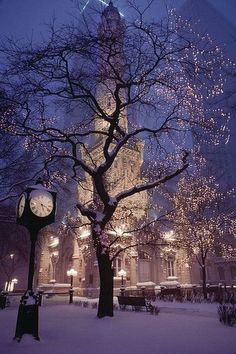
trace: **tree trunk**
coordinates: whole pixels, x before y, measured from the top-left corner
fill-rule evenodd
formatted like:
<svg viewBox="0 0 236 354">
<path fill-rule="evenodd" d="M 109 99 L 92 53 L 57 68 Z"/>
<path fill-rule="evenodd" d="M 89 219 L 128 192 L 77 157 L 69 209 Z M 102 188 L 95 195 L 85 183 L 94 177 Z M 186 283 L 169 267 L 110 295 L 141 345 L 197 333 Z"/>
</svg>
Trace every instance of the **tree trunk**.
<svg viewBox="0 0 236 354">
<path fill-rule="evenodd" d="M 98 311 L 97 316 L 100 318 L 107 316 L 113 317 L 113 273 L 112 264 L 109 255 L 110 254 L 106 251 L 103 255 L 102 250 L 102 248 L 98 246 L 97 249 L 97 257 L 99 270 L 100 280 L 100 291 L 99 298 Z"/>
<path fill-rule="evenodd" d="M 202 283 L 203 295 L 205 300 L 207 299 L 207 295 L 206 280 L 206 269 L 205 262 L 204 262 L 201 267 L 202 269 Z"/>
</svg>

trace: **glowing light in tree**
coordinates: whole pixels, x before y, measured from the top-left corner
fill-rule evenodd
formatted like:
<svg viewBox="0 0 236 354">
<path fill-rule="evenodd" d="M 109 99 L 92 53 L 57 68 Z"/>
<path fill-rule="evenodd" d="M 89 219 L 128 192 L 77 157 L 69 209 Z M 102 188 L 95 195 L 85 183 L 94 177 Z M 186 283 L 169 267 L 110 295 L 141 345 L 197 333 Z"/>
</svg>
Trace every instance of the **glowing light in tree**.
<svg viewBox="0 0 236 354">
<path fill-rule="evenodd" d="M 175 234 L 174 236 L 174 232 L 175 231 L 171 230 L 167 232 L 166 231 L 163 235 L 163 238 L 167 241 L 175 241 L 176 239 Z"/>
<path fill-rule="evenodd" d="M 175 244 L 185 249 L 190 259 L 195 258 L 200 266 L 202 273 L 203 288 L 204 296 L 206 296 L 206 284 L 207 278 L 206 267 L 208 258 L 218 256 L 229 257 L 230 241 L 230 227 L 233 214 L 230 209 L 226 207 L 228 199 L 231 195 L 232 191 L 225 193 L 220 191 L 214 177 L 210 176 L 206 177 L 199 171 L 194 175 L 183 176 L 177 184 L 177 189 L 176 193 L 172 193 L 169 197 L 173 204 L 174 210 L 169 217 L 175 227 Z"/>
</svg>

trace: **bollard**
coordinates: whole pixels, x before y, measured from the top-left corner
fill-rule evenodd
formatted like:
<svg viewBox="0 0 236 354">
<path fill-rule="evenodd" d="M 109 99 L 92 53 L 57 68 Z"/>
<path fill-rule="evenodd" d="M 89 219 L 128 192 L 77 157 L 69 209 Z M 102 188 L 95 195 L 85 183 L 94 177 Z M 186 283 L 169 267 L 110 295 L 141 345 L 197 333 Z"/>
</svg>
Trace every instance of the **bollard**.
<svg viewBox="0 0 236 354">
<path fill-rule="evenodd" d="M 39 291 L 38 292 L 38 302 L 39 306 L 42 306 L 43 296 L 43 292 L 45 292 L 41 290 Z"/>
<path fill-rule="evenodd" d="M 73 295 L 74 291 L 75 290 L 71 289 L 69 291 L 69 304 L 72 304 L 73 302 Z"/>
<path fill-rule="evenodd" d="M 143 286 L 141 287 L 142 295 L 144 298 L 145 296 L 145 286 Z"/>
</svg>

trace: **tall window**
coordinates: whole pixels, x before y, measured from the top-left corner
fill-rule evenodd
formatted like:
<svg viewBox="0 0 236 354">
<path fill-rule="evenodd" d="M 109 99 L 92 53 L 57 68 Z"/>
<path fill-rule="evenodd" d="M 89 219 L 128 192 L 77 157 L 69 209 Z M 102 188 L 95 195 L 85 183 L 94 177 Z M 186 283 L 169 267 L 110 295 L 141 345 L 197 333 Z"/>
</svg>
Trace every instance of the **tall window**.
<svg viewBox="0 0 236 354">
<path fill-rule="evenodd" d="M 174 257 L 170 256 L 169 256 L 167 260 L 167 274 L 169 277 L 174 276 L 175 276 L 174 263 Z"/>
<path fill-rule="evenodd" d="M 112 99 L 111 96 L 108 96 L 107 101 L 107 107 L 110 108 L 111 108 Z"/>
<path fill-rule="evenodd" d="M 150 255 L 146 252 L 142 250 L 140 250 L 139 253 L 139 278 L 140 282 L 144 282 L 152 280 L 151 279 L 151 274 L 150 259 Z"/>
<path fill-rule="evenodd" d="M 118 273 L 121 269 L 122 267 L 122 262 L 121 258 L 117 258 L 113 261 L 114 277 L 118 277 Z"/>
<path fill-rule="evenodd" d="M 89 284 L 93 284 L 93 274 L 89 274 Z"/>
<path fill-rule="evenodd" d="M 236 266 L 231 266 L 230 268 L 231 278 L 232 280 L 236 280 Z"/>
<path fill-rule="evenodd" d="M 223 267 L 218 267 L 219 279 L 221 281 L 225 281 L 225 272 Z"/>
</svg>

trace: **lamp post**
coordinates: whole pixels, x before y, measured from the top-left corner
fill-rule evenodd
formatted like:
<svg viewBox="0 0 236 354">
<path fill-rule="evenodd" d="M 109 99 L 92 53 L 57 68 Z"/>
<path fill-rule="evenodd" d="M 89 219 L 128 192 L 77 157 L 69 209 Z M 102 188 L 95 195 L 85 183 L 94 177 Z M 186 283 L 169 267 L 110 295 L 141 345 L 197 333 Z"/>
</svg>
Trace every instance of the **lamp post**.
<svg viewBox="0 0 236 354">
<path fill-rule="evenodd" d="M 19 307 L 15 335 L 14 339 L 20 341 L 24 333 L 32 334 L 35 339 L 39 340 L 38 331 L 38 299 L 33 290 L 33 280 L 35 265 L 35 247 L 39 231 L 44 227 L 54 222 L 55 221 L 56 207 L 56 192 L 45 187 L 41 179 L 38 179 L 35 185 L 30 186 L 20 195 L 17 206 L 17 223 L 26 227 L 30 234 L 31 245 L 30 252 L 28 276 L 28 281 L 27 290 L 21 299 L 21 303 Z"/>
<path fill-rule="evenodd" d="M 124 289 L 125 291 L 124 282 L 124 277 L 126 277 L 127 272 L 125 270 L 121 269 L 118 273 L 118 276 L 121 277 L 121 286 L 120 291 L 121 289 L 121 295 L 124 296 Z"/>
<path fill-rule="evenodd" d="M 67 271 L 67 276 L 70 277 L 70 283 L 69 298 L 69 302 L 70 304 L 73 303 L 73 291 L 74 293 L 73 286 L 73 279 L 76 275 L 77 277 L 77 271 L 75 269 L 71 268 L 71 269 Z"/>
</svg>

